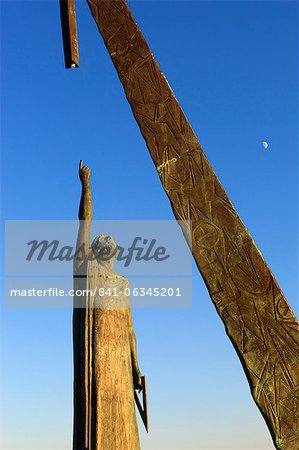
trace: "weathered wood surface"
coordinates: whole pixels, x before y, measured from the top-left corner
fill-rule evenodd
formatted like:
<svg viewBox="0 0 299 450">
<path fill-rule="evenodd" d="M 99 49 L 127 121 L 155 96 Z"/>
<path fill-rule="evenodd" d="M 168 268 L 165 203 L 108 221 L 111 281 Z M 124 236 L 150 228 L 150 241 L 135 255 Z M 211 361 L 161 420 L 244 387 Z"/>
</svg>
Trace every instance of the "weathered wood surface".
<svg viewBox="0 0 299 450">
<path fill-rule="evenodd" d="M 75 412 L 73 450 L 140 450 L 140 446 L 134 399 L 133 364 L 132 359 L 132 335 L 133 331 L 129 297 L 124 294 L 113 296 L 96 294 L 95 296 L 89 295 L 79 301 L 85 303 L 87 308 L 74 308 L 74 339 L 75 375 L 74 408 Z M 110 289 L 123 294 L 128 286 L 128 279 L 111 274 L 107 279 L 101 278 L 101 268 L 96 261 L 88 263 L 87 274 L 87 279 L 74 279 L 75 289 L 86 289 L 90 292 Z"/>
<path fill-rule="evenodd" d="M 242 363 L 255 401 L 265 419 L 271 433 L 276 448 L 295 450 L 299 448 L 298 422 L 299 410 L 298 394 L 299 376 L 298 364 L 299 334 L 298 322 L 264 259 L 217 178 L 181 108 L 147 44 L 126 3 L 122 0 L 87 0 L 94 18 L 125 90 L 126 95 L 156 167 L 177 219 L 192 221 L 192 236 L 185 230 L 186 239 L 191 241 L 193 254 L 214 303 Z"/>
<path fill-rule="evenodd" d="M 76 17 L 75 0 L 60 0 L 60 10 L 61 22 L 63 41 L 64 52 L 65 66 L 67 68 L 74 68 L 79 66 L 78 36 L 77 31 Z"/>
<path fill-rule="evenodd" d="M 74 261 L 74 302 L 73 319 L 74 399 L 73 450 L 140 450 L 139 438 L 134 401 L 134 388 L 141 389 L 141 374 L 138 364 L 136 339 L 133 327 L 129 298 L 125 294 L 129 284 L 127 279 L 114 272 L 114 261 L 116 245 L 111 236 L 98 235 L 90 244 L 90 231 L 93 207 L 90 180 L 90 170 L 81 160 L 79 166 L 79 176 L 82 186 L 79 210 L 79 226 L 76 245 L 76 257 Z M 104 249 L 106 258 L 102 260 L 101 255 Z M 107 250 L 111 257 L 107 258 Z"/>
</svg>

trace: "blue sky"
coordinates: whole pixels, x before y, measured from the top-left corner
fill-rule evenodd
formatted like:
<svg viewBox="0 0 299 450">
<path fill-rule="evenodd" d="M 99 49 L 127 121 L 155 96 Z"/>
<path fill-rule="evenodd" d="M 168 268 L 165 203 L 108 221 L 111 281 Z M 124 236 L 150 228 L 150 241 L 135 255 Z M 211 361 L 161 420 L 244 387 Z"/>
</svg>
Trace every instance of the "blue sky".
<svg viewBox="0 0 299 450">
<path fill-rule="evenodd" d="M 161 67 L 171 85 L 219 178 L 240 215 L 266 259 L 294 310 L 298 313 L 297 269 L 298 75 L 298 4 L 294 2 L 134 1 L 129 4 Z M 79 32 L 80 69 L 64 70 L 58 1 L 2 2 L 1 4 L 2 16 L 1 152 L 2 156 L 2 215 L 4 219 L 76 219 L 80 190 L 77 174 L 77 161 L 82 158 L 91 166 L 96 219 L 172 219 L 172 212 L 111 62 L 85 2 L 77 1 L 77 17 Z M 244 373 L 199 275 L 194 267 L 192 308 L 183 310 L 133 310 L 141 370 L 147 375 L 149 387 L 151 432 L 147 437 L 140 425 L 142 448 L 146 450 L 220 450 L 224 449 L 269 450 L 273 447 L 269 433 L 250 395 Z M 2 307 L 1 342 L 2 426 L 5 431 L 2 446 L 5 450 L 65 450 L 70 448 L 72 420 L 72 373 L 71 310 L 13 310 Z M 261 144 L 264 140 L 270 143 L 266 151 Z"/>
</svg>

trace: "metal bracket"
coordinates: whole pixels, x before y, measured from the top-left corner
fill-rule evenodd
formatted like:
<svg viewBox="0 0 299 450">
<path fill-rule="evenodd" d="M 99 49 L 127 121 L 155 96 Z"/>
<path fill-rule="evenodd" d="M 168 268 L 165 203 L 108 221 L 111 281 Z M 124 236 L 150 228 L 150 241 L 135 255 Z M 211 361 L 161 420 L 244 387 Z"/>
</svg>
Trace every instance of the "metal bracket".
<svg viewBox="0 0 299 450">
<path fill-rule="evenodd" d="M 142 391 L 142 401 L 143 405 L 141 405 L 141 403 L 137 393 L 135 389 L 134 392 L 134 398 L 142 420 L 144 424 L 146 431 L 149 432 L 149 425 L 147 407 L 147 391 L 145 375 L 141 377 Z"/>
</svg>

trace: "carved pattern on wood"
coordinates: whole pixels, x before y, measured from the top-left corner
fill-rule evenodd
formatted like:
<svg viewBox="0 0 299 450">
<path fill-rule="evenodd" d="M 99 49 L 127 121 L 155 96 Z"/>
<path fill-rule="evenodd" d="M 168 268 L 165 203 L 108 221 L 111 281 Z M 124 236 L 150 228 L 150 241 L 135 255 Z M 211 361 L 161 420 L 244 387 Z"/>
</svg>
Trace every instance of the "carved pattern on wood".
<svg viewBox="0 0 299 450">
<path fill-rule="evenodd" d="M 253 397 L 265 419 L 277 449 L 299 449 L 299 403 L 298 399 L 299 379 L 299 329 L 298 322 L 264 259 L 217 178 L 169 85 L 136 23 L 125 1 L 87 0 L 90 8 L 125 90 L 126 95 L 156 167 L 177 219 L 192 221 L 193 230 L 184 230 L 187 241 L 192 241 L 193 254 L 217 310 L 225 325 L 228 334 L 239 356 L 248 379 Z"/>
</svg>

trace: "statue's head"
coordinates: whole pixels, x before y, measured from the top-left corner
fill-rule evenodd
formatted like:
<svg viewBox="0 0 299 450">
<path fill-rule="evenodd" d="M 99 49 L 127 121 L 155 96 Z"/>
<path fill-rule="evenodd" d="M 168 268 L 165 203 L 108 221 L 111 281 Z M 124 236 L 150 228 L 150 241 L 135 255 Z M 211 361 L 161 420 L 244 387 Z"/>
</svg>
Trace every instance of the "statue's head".
<svg viewBox="0 0 299 450">
<path fill-rule="evenodd" d="M 93 241 L 91 247 L 93 254 L 93 256 L 100 264 L 109 266 L 113 265 L 114 260 L 117 253 L 117 246 L 112 237 L 110 236 L 98 235 Z"/>
</svg>

